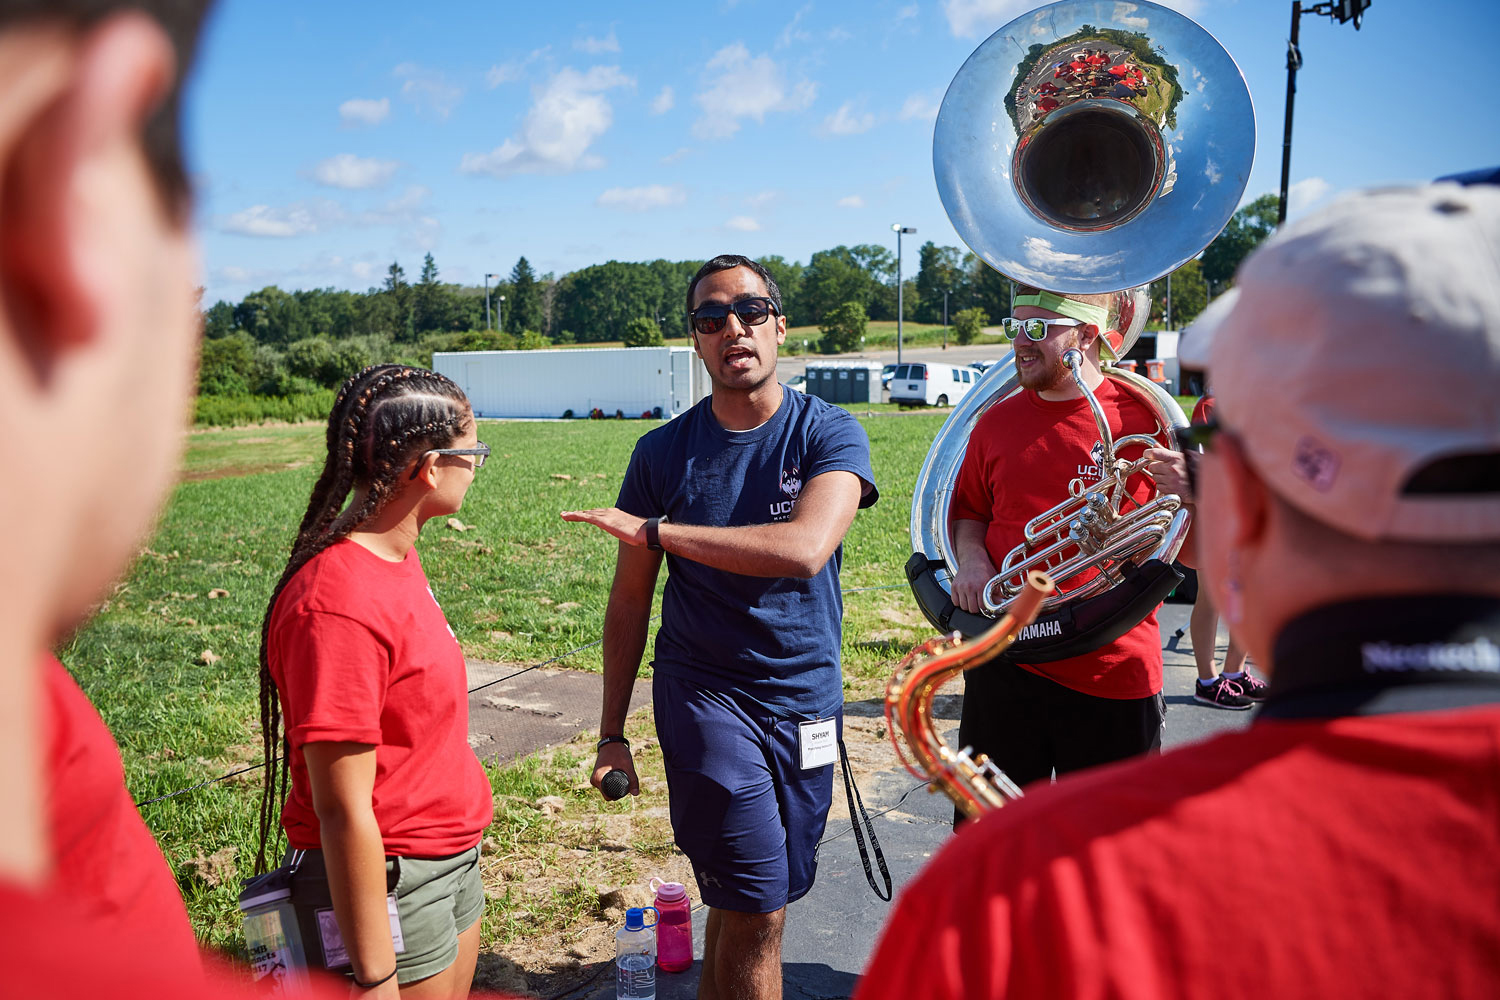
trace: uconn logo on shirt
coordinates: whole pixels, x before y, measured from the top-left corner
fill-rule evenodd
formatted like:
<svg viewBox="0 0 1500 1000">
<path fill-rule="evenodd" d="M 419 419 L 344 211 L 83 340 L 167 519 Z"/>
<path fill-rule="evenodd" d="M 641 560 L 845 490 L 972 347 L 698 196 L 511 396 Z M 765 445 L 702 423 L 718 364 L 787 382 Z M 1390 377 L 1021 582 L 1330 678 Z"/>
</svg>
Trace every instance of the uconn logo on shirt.
<svg viewBox="0 0 1500 1000">
<path fill-rule="evenodd" d="M 798 465 L 793 465 L 783 471 L 780 478 L 779 488 L 789 499 L 777 501 L 770 504 L 770 514 L 773 520 L 785 520 L 789 518 L 801 489 L 802 482 Z"/>
<path fill-rule="evenodd" d="M 1097 480 L 1102 479 L 1102 467 L 1104 463 L 1104 450 L 1102 441 L 1095 443 L 1090 454 L 1090 460 L 1091 464 L 1087 465 L 1080 464 L 1077 468 L 1077 475 L 1083 478 Z"/>
</svg>

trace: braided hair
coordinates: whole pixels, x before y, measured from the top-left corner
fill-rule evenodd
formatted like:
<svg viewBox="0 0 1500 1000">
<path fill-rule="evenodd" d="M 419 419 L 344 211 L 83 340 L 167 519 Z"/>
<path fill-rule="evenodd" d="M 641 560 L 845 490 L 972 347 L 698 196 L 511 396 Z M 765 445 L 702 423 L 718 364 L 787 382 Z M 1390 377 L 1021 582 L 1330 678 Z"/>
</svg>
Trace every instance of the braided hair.
<svg viewBox="0 0 1500 1000">
<path fill-rule="evenodd" d="M 451 379 L 428 370 L 397 364 L 372 365 L 347 380 L 336 396 L 326 431 L 327 457 L 300 524 L 287 563 L 271 595 L 263 618 L 259 658 L 260 716 L 265 776 L 261 797 L 256 874 L 266 871 L 267 841 L 285 798 L 289 769 L 278 694 L 268 663 L 271 619 L 283 588 L 307 562 L 375 517 L 400 488 L 400 474 L 413 459 L 430 449 L 447 447 L 469 427 L 474 417 L 465 394 Z"/>
</svg>

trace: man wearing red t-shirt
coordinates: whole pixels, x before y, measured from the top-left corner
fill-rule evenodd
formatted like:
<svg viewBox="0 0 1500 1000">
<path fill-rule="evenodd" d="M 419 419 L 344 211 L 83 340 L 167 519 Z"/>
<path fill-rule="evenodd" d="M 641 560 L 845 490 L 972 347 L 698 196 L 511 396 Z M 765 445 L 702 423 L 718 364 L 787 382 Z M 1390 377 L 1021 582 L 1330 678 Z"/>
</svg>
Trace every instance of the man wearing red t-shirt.
<svg viewBox="0 0 1500 1000">
<path fill-rule="evenodd" d="M 1083 355 L 1083 377 L 1105 410 L 1114 437 L 1155 431 L 1157 422 L 1150 408 L 1100 372 L 1101 351 L 1112 357 L 1120 341 L 1112 295 L 1065 296 L 1022 287 L 1006 325 L 1013 335 L 1016 367 L 1022 391 L 992 406 L 973 428 L 951 506 L 952 530 L 958 566 L 952 585 L 952 601 L 965 611 L 980 612 L 982 591 L 1010 551 L 1024 540 L 1024 524 L 1069 496 L 1072 480 L 1093 487 L 1104 475 L 1102 443 L 1092 411 L 1063 362 L 1064 353 L 1075 348 Z M 1020 785 L 1158 749 L 1164 716 L 1161 645 L 1155 612 L 1119 639 L 1086 655 L 1038 664 L 993 663 L 967 671 L 959 741 L 989 756 Z M 1135 501 L 1150 500 L 1152 484 L 1140 474 L 1127 484 Z M 1152 460 L 1166 460 L 1174 454 L 1163 451 Z M 1025 326 L 1046 328 L 1016 335 Z"/>
<path fill-rule="evenodd" d="M 1234 291 L 1213 303 L 1183 340 L 1183 360 L 1207 369 L 1217 396 L 1215 420 L 1200 427 L 1198 557 L 1204 582 L 1271 682 L 1265 705 L 1252 727 L 1183 749 L 1069 778 L 968 825 L 901 895 L 855 1000 L 919 996 L 940 1000 L 1016 997 L 1493 998 L 1500 989 L 1500 856 L 1494 849 L 1500 795 L 1500 409 L 1493 404 L 1500 357 L 1500 190 L 1447 185 L 1355 195 L 1283 229 L 1244 262 Z M 1225 865 L 1208 845 L 1230 843 L 1254 866 Z"/>
</svg>

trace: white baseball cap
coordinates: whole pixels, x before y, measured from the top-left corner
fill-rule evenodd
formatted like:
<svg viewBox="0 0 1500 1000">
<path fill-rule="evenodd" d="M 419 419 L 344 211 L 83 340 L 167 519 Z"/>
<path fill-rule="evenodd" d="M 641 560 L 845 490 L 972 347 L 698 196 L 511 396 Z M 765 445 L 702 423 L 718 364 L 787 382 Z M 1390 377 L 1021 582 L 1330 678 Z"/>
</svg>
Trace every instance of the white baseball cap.
<svg viewBox="0 0 1500 1000">
<path fill-rule="evenodd" d="M 1500 540 L 1500 187 L 1437 184 L 1352 194 L 1280 231 L 1249 257 L 1238 271 L 1235 289 L 1216 300 L 1183 335 L 1181 362 L 1205 370 L 1216 394 L 1216 417 L 1243 443 L 1248 459 L 1274 492 L 1309 516 L 1360 538 L 1440 542 Z"/>
</svg>

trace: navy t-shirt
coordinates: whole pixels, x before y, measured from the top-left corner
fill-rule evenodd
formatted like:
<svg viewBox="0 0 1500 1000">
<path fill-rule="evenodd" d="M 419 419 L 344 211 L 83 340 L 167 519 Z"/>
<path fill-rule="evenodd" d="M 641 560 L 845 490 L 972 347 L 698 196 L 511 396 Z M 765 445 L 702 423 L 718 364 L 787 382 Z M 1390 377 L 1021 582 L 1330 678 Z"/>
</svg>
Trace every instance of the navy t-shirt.
<svg viewBox="0 0 1500 1000">
<path fill-rule="evenodd" d="M 839 581 L 842 544 L 812 579 L 744 576 L 667 553 L 668 574 L 653 664 L 657 671 L 709 689 L 738 691 L 778 715 L 815 717 L 829 713 L 843 701 L 840 665 L 842 605 Z M 788 520 L 804 483 L 825 472 L 848 471 L 859 477 L 865 490 L 859 505 L 866 508 L 877 500 L 866 432 L 847 411 L 784 386 L 782 402 L 773 418 L 749 431 L 726 431 L 714 416 L 709 396 L 679 417 L 643 436 L 637 443 L 616 506 L 639 517 L 665 516 L 674 523 L 717 526 L 738 526 Z"/>
</svg>

